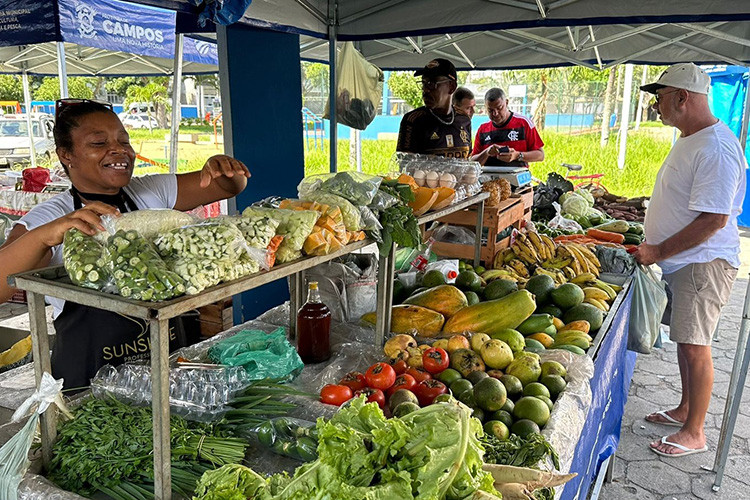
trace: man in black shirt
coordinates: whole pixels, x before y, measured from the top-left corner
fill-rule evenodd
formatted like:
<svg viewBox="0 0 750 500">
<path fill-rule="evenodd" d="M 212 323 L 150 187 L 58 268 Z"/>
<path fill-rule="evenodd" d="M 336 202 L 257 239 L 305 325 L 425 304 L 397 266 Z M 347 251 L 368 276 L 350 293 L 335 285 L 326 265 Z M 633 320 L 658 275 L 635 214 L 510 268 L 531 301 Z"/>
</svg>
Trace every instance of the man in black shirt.
<svg viewBox="0 0 750 500">
<path fill-rule="evenodd" d="M 471 151 L 471 122 L 469 117 L 460 113 L 456 113 L 452 105 L 452 96 L 457 88 L 457 73 L 454 65 L 446 59 L 439 58 L 431 61 L 423 68 L 415 72 L 415 76 L 421 76 L 423 98 L 425 105 L 406 114 L 401 122 L 397 147 L 397 151 L 460 158 L 467 158 Z"/>
</svg>

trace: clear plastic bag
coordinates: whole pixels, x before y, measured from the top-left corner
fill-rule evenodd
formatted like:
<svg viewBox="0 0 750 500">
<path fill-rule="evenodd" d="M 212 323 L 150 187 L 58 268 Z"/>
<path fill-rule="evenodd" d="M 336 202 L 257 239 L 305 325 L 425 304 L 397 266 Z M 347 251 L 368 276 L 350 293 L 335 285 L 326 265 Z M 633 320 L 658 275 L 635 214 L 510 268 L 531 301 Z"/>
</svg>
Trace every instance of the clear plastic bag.
<svg viewBox="0 0 750 500">
<path fill-rule="evenodd" d="M 357 206 L 365 206 L 370 204 L 378 191 L 380 185 L 382 181 L 382 177 L 356 172 L 351 172 L 347 171 L 334 174 L 322 174 L 305 177 L 298 186 L 298 191 L 300 199 L 306 199 L 306 195 L 312 191 L 319 190 L 340 196 Z"/>
<path fill-rule="evenodd" d="M 555 210 L 556 215 L 547 223 L 547 227 L 554 229 L 560 229 L 568 231 L 579 232 L 583 231 L 582 227 L 577 222 L 566 218 L 562 216 L 560 203 L 554 202 L 552 204 Z"/>
<path fill-rule="evenodd" d="M 442 224 L 432 233 L 432 238 L 436 241 L 458 244 L 471 245 L 475 244 L 476 236 L 474 232 L 461 226 L 455 226 L 447 224 Z"/>
<path fill-rule="evenodd" d="M 186 287 L 182 278 L 168 268 L 153 246 L 135 230 L 125 231 L 119 230 L 113 235 L 109 237 L 105 252 L 105 257 L 110 267 L 110 271 L 119 294 L 124 297 L 137 300 L 152 301 L 166 300 L 185 293 Z"/>
<path fill-rule="evenodd" d="M 305 462 L 315 460 L 317 456 L 317 446 L 318 442 L 316 424 L 315 422 L 289 417 L 279 417 L 268 420 L 250 432 L 260 445 L 277 454 Z"/>
<path fill-rule="evenodd" d="M 304 365 L 295 348 L 287 341 L 284 328 L 280 328 L 270 334 L 255 330 L 244 330 L 235 335 L 216 344 L 209 349 L 208 355 L 214 362 L 230 366 L 244 366 L 249 380 L 259 380 L 267 378 L 278 380 L 290 380 L 297 376 L 303 369 Z"/>
<path fill-rule="evenodd" d="M 276 234 L 279 225 L 278 221 L 266 216 L 249 216 L 245 217 L 239 216 L 224 216 L 213 219 L 217 222 L 232 224 L 240 230 L 247 243 L 250 247 L 263 249 L 267 248 L 272 239 Z"/>
<path fill-rule="evenodd" d="M 344 42 L 342 46 L 336 66 L 336 86 L 337 122 L 359 130 L 364 130 L 373 120 L 377 113 L 377 107 L 381 99 L 384 78 L 383 73 L 379 68 L 365 59 L 354 46 L 352 42 Z M 329 118 L 328 113 L 330 106 L 326 104 L 326 113 L 324 118 Z"/>
<path fill-rule="evenodd" d="M 668 302 L 665 282 L 657 278 L 650 266 L 639 265 L 635 272 L 633 279 L 633 294 L 631 306 L 627 349 L 633 351 L 644 354 L 650 353 L 660 333 L 660 323 Z"/>
<path fill-rule="evenodd" d="M 362 224 L 362 229 L 368 231 L 380 231 L 383 227 L 378 218 L 373 211 L 369 208 L 365 206 L 360 206 L 359 211 L 361 216 Z"/>
<path fill-rule="evenodd" d="M 111 281 L 111 277 L 104 254 L 104 247 L 95 237 L 87 235 L 76 228 L 72 228 L 65 233 L 63 243 L 63 264 L 72 282 L 79 286 L 98 290 L 102 290 Z"/>
<path fill-rule="evenodd" d="M 372 201 L 367 207 L 373 210 L 382 211 L 395 205 L 401 201 L 394 196 L 384 191 L 379 189 Z"/>
<path fill-rule="evenodd" d="M 316 190 L 311 190 L 299 194 L 301 200 L 308 201 L 312 201 L 332 206 L 338 206 L 342 213 L 346 229 L 350 231 L 357 231 L 363 228 L 359 209 L 346 199 L 336 195 L 322 191 Z"/>
<path fill-rule="evenodd" d="M 291 261 L 301 257 L 301 250 L 307 238 L 312 232 L 313 228 L 319 217 L 319 213 L 315 211 L 303 210 L 299 211 L 295 210 L 288 210 L 257 207 L 248 207 L 243 212 L 242 217 L 261 216 L 266 216 L 278 221 L 279 225 L 277 229 L 277 234 L 284 236 L 284 238 L 276 253 L 276 258 L 278 262 L 282 263 Z"/>
<path fill-rule="evenodd" d="M 413 177 L 416 183 L 420 186 L 433 188 L 438 187 L 448 187 L 456 190 L 455 201 L 459 201 L 468 196 L 475 195 L 481 191 L 480 177 L 482 173 L 482 166 L 477 162 L 453 158 L 446 158 L 422 154 L 397 152 L 391 157 L 390 164 L 391 170 L 403 172 Z"/>
<path fill-rule="evenodd" d="M 153 242 L 163 258 L 186 258 L 215 260 L 220 259 L 238 259 L 243 253 L 247 253 L 249 247 L 239 228 L 231 223 L 211 221 L 207 222 L 180 227 L 161 234 Z"/>
<path fill-rule="evenodd" d="M 108 236 L 113 234 L 120 230 L 126 231 L 134 230 L 147 239 L 152 239 L 158 235 L 183 226 L 192 224 L 196 222 L 196 218 L 183 212 L 169 209 L 145 209 L 126 213 L 118 216 L 106 215 L 102 217 L 102 224 L 106 230 L 97 234 L 97 239 L 104 244 Z"/>
</svg>

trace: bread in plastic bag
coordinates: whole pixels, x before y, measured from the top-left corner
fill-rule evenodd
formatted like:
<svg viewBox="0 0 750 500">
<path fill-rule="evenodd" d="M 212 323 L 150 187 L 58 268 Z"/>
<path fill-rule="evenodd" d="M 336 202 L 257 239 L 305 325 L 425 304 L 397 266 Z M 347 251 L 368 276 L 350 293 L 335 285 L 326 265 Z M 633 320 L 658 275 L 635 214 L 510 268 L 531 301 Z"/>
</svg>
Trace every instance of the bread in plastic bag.
<svg viewBox="0 0 750 500">
<path fill-rule="evenodd" d="M 119 294 L 124 297 L 137 300 L 152 301 L 166 300 L 185 293 L 186 287 L 182 278 L 170 270 L 152 245 L 135 230 L 118 230 L 115 234 L 109 237 L 104 256 L 109 264 L 113 279 Z"/>
<path fill-rule="evenodd" d="M 104 246 L 93 236 L 87 235 L 75 227 L 65 232 L 63 243 L 63 264 L 72 282 L 79 286 L 97 290 L 101 290 L 109 283 L 111 279 L 104 253 Z"/>
<path fill-rule="evenodd" d="M 115 233 L 119 230 L 136 230 L 140 234 L 147 239 L 151 239 L 162 233 L 164 233 L 176 228 L 195 223 L 196 219 L 192 216 L 180 211 L 169 209 L 145 209 L 126 213 L 118 216 L 106 215 L 102 217 L 102 223 L 107 231 L 97 234 L 97 239 L 103 243 L 105 243 L 108 236 Z"/>
<path fill-rule="evenodd" d="M 276 260 L 281 263 L 287 262 L 302 257 L 301 251 L 306 239 L 312 232 L 314 226 L 319 216 L 319 212 L 306 210 L 299 211 L 257 207 L 247 207 L 242 214 L 243 217 L 255 216 L 266 216 L 278 221 L 279 225 L 276 233 L 285 237 L 276 252 Z"/>
<path fill-rule="evenodd" d="M 367 60 L 354 46 L 352 42 L 342 43 L 336 66 L 336 88 L 337 122 L 359 130 L 364 130 L 374 119 L 377 113 L 377 106 L 381 101 L 384 77 L 382 70 Z M 328 118 L 329 105 L 326 105 L 326 113 L 324 118 Z"/>
<path fill-rule="evenodd" d="M 334 174 L 321 174 L 305 177 L 298 186 L 298 191 L 300 199 L 307 199 L 305 195 L 311 191 L 321 190 L 344 198 L 356 206 L 367 205 L 371 203 L 377 192 L 382 181 L 382 177 L 356 172 L 345 171 Z"/>
</svg>

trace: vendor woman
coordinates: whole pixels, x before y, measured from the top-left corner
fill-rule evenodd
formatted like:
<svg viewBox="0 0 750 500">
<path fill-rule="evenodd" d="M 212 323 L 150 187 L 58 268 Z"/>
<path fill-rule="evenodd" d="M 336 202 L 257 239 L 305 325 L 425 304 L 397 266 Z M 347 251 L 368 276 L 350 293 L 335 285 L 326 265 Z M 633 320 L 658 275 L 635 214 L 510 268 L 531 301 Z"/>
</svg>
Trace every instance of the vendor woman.
<svg viewBox="0 0 750 500">
<path fill-rule="evenodd" d="M 0 249 L 0 302 L 6 302 L 16 290 L 7 285 L 7 277 L 12 274 L 62 263 L 62 241 L 66 231 L 75 227 L 91 236 L 103 228 L 100 217 L 142 209 L 166 208 L 184 211 L 234 196 L 243 191 L 250 176 L 248 169 L 238 160 L 222 155 L 212 156 L 200 171 L 183 174 L 164 174 L 133 177 L 135 154 L 127 132 L 109 104 L 79 99 L 57 100 L 54 133 L 57 154 L 72 183 L 71 189 L 35 207 L 14 226 L 6 242 Z M 64 378 L 66 389 L 88 386 L 90 380 L 101 366 L 150 357 L 148 324 L 143 321 L 102 310 L 47 297 L 52 306 L 56 333 L 52 355 L 52 370 L 54 378 Z"/>
</svg>

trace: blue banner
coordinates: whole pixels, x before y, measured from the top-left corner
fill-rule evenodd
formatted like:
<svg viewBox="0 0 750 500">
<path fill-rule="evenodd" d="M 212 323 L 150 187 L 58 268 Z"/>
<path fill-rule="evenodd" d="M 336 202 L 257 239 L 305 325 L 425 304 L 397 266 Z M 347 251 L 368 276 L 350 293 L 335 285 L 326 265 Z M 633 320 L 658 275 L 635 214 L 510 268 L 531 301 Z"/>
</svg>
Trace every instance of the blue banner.
<svg viewBox="0 0 750 500">
<path fill-rule="evenodd" d="M 162 58 L 174 58 L 174 50 L 176 14 L 172 11 L 113 0 L 59 0 L 60 31 L 64 41 L 109 50 Z"/>
<path fill-rule="evenodd" d="M 0 46 L 11 46 L 33 44 L 60 40 L 57 27 L 54 2 L 50 0 L 0 0 Z"/>
<path fill-rule="evenodd" d="M 218 55 L 216 43 L 208 41 L 195 39 L 185 35 L 183 45 L 183 55 L 184 61 L 218 66 Z"/>
</svg>

